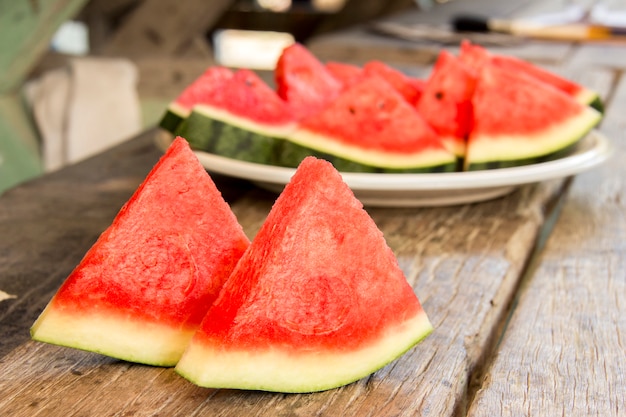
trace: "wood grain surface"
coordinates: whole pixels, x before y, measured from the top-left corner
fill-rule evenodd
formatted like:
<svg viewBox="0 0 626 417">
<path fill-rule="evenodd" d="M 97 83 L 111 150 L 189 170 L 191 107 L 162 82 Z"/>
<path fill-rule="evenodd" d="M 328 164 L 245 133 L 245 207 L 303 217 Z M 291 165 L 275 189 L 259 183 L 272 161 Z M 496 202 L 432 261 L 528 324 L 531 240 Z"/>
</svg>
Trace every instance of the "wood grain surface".
<svg viewBox="0 0 626 417">
<path fill-rule="evenodd" d="M 626 170 L 626 121 L 623 116 L 626 105 L 626 84 L 621 77 L 610 99 L 610 105 L 601 129 L 610 138 L 615 150 L 613 157 L 602 167 L 576 177 L 565 201 L 558 220 L 532 273 L 522 287 L 512 316 L 496 356 L 470 412 L 469 416 L 620 416 L 626 414 L 626 345 L 626 317 L 624 313 L 626 289 Z M 617 52 L 613 46 L 605 48 L 604 54 L 599 54 L 600 47 L 593 47 L 592 53 L 607 56 Z M 579 54 L 585 54 L 584 47 Z"/>
<path fill-rule="evenodd" d="M 2 301 L 2 332 L 11 336 L 3 339 L 2 347 L 6 355 L 0 360 L 0 409 L 12 416 L 33 416 L 90 415 L 105 415 L 110 409 L 121 415 L 247 415 L 252 414 L 283 415 L 454 415 L 463 403 L 472 373 L 492 344 L 495 330 L 506 312 L 544 219 L 543 210 L 560 191 L 560 182 L 524 187 L 507 197 L 489 202 L 458 207 L 422 209 L 369 209 L 371 215 L 383 232 L 436 328 L 429 338 L 401 358 L 370 377 L 340 389 L 314 394 L 288 395 L 242 391 L 201 389 L 179 377 L 172 370 L 125 363 L 90 353 L 28 341 L 28 328 L 65 277 L 114 215 L 157 157 L 148 140 L 143 137 L 128 145 L 116 155 L 109 155 L 7 193 L 0 208 L 0 225 L 12 235 L 20 233 L 20 240 L 1 248 L 13 265 L 3 264 L 2 275 L 12 274 L 16 284 L 1 288 L 18 298 Z M 235 213 L 249 235 L 253 237 L 271 208 L 275 195 L 257 188 L 230 199 Z M 81 181 L 70 181 L 79 176 Z"/>
<path fill-rule="evenodd" d="M 341 388 L 313 394 L 290 394 L 198 388 L 170 369 L 133 364 L 92 353 L 30 341 L 28 329 L 66 277 L 161 156 L 150 131 L 100 155 L 11 189 L 0 197 L 0 417 L 133 416 L 477 416 L 619 416 L 625 411 L 624 300 L 625 259 L 623 238 L 626 227 L 624 185 L 624 110 L 626 106 L 626 89 L 620 77 L 621 67 L 568 64 L 569 59 L 585 52 L 567 44 L 564 60 L 554 59 L 550 67 L 602 92 L 609 107 L 601 129 L 618 148 L 615 157 L 605 166 L 577 177 L 573 182 L 558 180 L 520 187 L 508 196 L 486 202 L 449 207 L 417 208 L 366 208 L 384 235 L 436 329 L 425 341 L 373 375 Z M 240 180 L 212 175 L 249 237 L 254 238 L 277 196 Z M 543 243 L 556 218 L 554 230 L 536 259 L 537 243 Z"/>
</svg>

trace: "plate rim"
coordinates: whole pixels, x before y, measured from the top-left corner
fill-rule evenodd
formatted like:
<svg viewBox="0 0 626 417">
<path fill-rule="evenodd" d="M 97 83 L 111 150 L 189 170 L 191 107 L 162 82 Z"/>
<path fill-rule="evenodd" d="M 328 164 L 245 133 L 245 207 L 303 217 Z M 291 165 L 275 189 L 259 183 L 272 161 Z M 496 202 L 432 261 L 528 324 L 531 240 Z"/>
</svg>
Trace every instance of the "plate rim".
<svg viewBox="0 0 626 417">
<path fill-rule="evenodd" d="M 571 176 L 590 169 L 606 161 L 612 153 L 612 148 L 607 137 L 594 128 L 579 143 L 578 150 L 574 153 L 558 159 L 524 166 L 475 171 L 443 173 L 362 173 L 340 172 L 344 180 L 353 191 L 426 191 L 472 189 L 478 189 L 494 187 L 511 187 Z M 297 169 L 242 161 L 201 151 L 193 150 L 204 167 L 211 172 L 258 183 L 286 185 Z M 163 131 L 157 134 L 157 144 L 163 151 L 169 144 Z"/>
</svg>

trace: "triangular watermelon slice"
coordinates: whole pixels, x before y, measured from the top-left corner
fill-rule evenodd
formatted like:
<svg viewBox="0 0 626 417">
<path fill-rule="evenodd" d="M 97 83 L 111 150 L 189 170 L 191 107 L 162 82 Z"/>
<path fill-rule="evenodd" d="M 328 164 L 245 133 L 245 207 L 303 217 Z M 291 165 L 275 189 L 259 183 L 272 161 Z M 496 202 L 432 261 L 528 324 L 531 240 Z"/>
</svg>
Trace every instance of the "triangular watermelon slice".
<svg viewBox="0 0 626 417">
<path fill-rule="evenodd" d="M 342 83 L 338 80 L 326 69 L 325 65 L 304 46 L 298 43 L 294 43 L 283 50 L 277 62 L 274 73 L 277 91 L 279 96 L 288 102 L 298 118 L 302 118 L 315 113 L 322 109 L 335 98 L 343 88 Z"/>
<path fill-rule="evenodd" d="M 230 79 L 222 81 L 213 87 L 211 96 L 194 106 L 192 112 L 178 127 L 175 132 L 179 136 L 185 137 L 193 148 L 227 157 L 256 163 L 273 164 L 277 144 L 295 128 L 296 124 L 295 116 L 285 101 L 254 72 L 247 69 L 241 69 L 236 71 Z"/>
<path fill-rule="evenodd" d="M 31 329 L 32 337 L 36 340 L 95 352 L 129 361 L 155 365 L 171 366 L 175 365 L 225 281 L 250 243 L 229 207 L 184 139 L 177 138 L 137 190 L 62 285 Z"/>
<path fill-rule="evenodd" d="M 601 120 L 601 114 L 593 108 L 579 103 L 572 97 L 535 78 L 505 69 L 490 63 L 483 65 L 472 100 L 473 108 L 473 129 L 469 136 L 465 164 L 465 169 L 471 170 L 497 168 L 535 163 L 556 158 L 567 152 Z"/>
<path fill-rule="evenodd" d="M 307 392 L 325 390 L 353 382 L 379 369 L 405 352 L 431 332 L 432 326 L 379 229 L 330 163 L 310 157 L 304 160 L 274 205 L 269 215 L 210 310 L 176 368 L 177 372 L 198 385 L 206 387 L 264 390 L 283 392 Z"/>
<path fill-rule="evenodd" d="M 189 114 L 195 104 L 210 101 L 216 87 L 233 77 L 233 73 L 230 69 L 219 66 L 214 66 L 209 68 L 181 92 L 179 96 L 169 104 L 159 124 L 160 127 L 173 134 L 179 125 Z"/>
<path fill-rule="evenodd" d="M 448 149 L 460 158 L 464 158 L 467 136 L 471 130 L 472 114 L 472 108 L 471 99 L 475 89 L 477 74 L 448 51 L 442 50 L 427 81 L 423 92 L 417 106 L 417 110 L 439 135 Z"/>
<path fill-rule="evenodd" d="M 509 71 L 523 73 L 535 78 L 552 86 L 569 95 L 581 104 L 588 105 L 601 112 L 603 111 L 603 103 L 598 93 L 583 86 L 531 63 L 513 56 L 492 53 L 481 46 L 477 45 L 466 40 L 461 43 L 460 55 L 460 59 L 467 64 L 473 66 L 478 69 L 488 61 L 494 65 Z"/>
<path fill-rule="evenodd" d="M 456 157 L 445 148 L 437 134 L 424 120 L 413 105 L 409 104 L 390 84 L 380 77 L 375 75 L 365 78 L 345 91 L 322 111 L 301 121 L 299 126 L 288 138 L 283 147 L 281 163 L 287 166 L 297 166 L 306 154 L 330 160 L 339 171 L 381 172 L 429 172 L 452 171 L 456 170 Z"/>
<path fill-rule="evenodd" d="M 325 63 L 325 67 L 335 78 L 341 82 L 344 89 L 350 87 L 362 79 L 364 76 L 362 68 L 356 65 L 341 62 L 333 61 L 329 61 Z"/>
<path fill-rule="evenodd" d="M 422 80 L 408 76 L 396 69 L 388 65 L 381 61 L 373 60 L 366 63 L 363 68 L 363 72 L 366 76 L 377 75 L 383 78 L 411 104 L 416 105 L 420 98 L 426 83 Z"/>
</svg>

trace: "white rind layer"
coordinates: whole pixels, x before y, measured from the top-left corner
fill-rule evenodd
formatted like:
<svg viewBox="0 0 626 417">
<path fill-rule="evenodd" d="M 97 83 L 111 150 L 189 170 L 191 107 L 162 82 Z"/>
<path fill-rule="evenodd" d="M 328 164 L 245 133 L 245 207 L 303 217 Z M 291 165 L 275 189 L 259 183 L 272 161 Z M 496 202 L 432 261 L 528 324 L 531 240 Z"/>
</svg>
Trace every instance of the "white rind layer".
<svg viewBox="0 0 626 417">
<path fill-rule="evenodd" d="M 278 346 L 263 350 L 254 351 L 242 350 L 228 351 L 216 346 L 208 346 L 194 339 L 176 367 L 176 371 L 185 378 L 202 387 L 260 390 L 278 392 L 316 392 L 338 387 L 354 382 L 378 370 L 401 355 L 432 332 L 432 326 L 424 312 L 388 332 L 385 336 L 364 348 L 356 351 L 349 350 L 319 351 L 289 349 Z"/>
<path fill-rule="evenodd" d="M 175 102 L 171 102 L 168 107 L 167 110 L 168 110 L 173 113 L 184 119 L 184 118 L 188 117 L 191 111 L 191 109 L 186 108 Z"/>
<path fill-rule="evenodd" d="M 193 331 L 177 329 L 159 323 L 149 322 L 122 316 L 115 316 L 110 313 L 100 314 L 81 313 L 67 314 L 49 305 L 40 316 L 31 328 L 31 335 L 34 340 L 94 352 L 126 361 L 159 366 L 174 366 L 180 358 L 193 335 Z"/>
<path fill-rule="evenodd" d="M 367 165 L 395 169 L 428 167 L 454 163 L 456 162 L 456 157 L 450 152 L 445 149 L 431 149 L 414 153 L 387 152 L 379 150 L 370 150 L 360 147 L 349 145 L 302 128 L 300 128 L 288 137 L 287 140 L 299 145 L 321 152 L 331 154 L 346 159 Z"/>
<path fill-rule="evenodd" d="M 466 164 L 470 164 L 498 161 L 517 160 L 544 156 L 562 149 L 575 143 L 598 124 L 602 117 L 600 113 L 592 108 L 586 106 L 581 114 L 562 123 L 555 124 L 542 131 L 534 133 L 517 135 L 499 135 L 495 136 L 478 134 L 471 136 L 467 147 Z"/>
<path fill-rule="evenodd" d="M 226 123 L 232 125 L 236 126 L 245 130 L 251 131 L 262 135 L 280 138 L 284 138 L 291 134 L 296 127 L 296 123 L 291 121 L 280 125 L 258 123 L 223 110 L 206 104 L 200 104 L 193 107 L 192 111 L 200 115 Z"/>
</svg>

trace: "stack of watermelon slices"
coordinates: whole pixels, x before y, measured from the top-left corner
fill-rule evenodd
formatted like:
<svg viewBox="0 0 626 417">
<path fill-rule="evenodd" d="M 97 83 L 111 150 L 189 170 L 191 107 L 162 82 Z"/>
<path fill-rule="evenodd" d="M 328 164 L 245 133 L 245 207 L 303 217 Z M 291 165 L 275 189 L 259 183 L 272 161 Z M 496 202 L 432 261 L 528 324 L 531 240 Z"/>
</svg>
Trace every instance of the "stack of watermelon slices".
<svg viewBox="0 0 626 417">
<path fill-rule="evenodd" d="M 338 62 L 322 63 L 302 45 L 296 43 L 283 51 L 275 70 L 276 90 L 272 89 L 249 71 L 239 70 L 231 78 L 222 76 L 203 77 L 210 87 L 189 86 L 203 99 L 193 105 L 176 129 L 171 127 L 172 112 L 190 102 L 184 96 L 194 95 L 186 91 L 170 106 L 161 124 L 162 128 L 187 138 L 195 149 L 251 162 L 296 168 L 307 155 L 329 160 L 341 172 L 440 172 L 490 169 L 530 164 L 557 158 L 569 153 L 583 137 L 601 121 L 602 104 L 596 92 L 518 58 L 492 53 L 480 46 L 464 41 L 458 56 L 442 50 L 427 80 L 411 77 L 382 62 L 373 60 L 362 66 Z M 222 74 L 228 70 L 218 67 L 216 74 Z"/>
<path fill-rule="evenodd" d="M 177 137 L 138 189 L 63 284 L 30 330 L 34 340 L 91 351 L 128 361 L 161 366 L 175 366 L 178 373 L 200 386 L 290 392 L 307 392 L 325 390 L 351 383 L 380 369 L 422 340 L 433 328 L 380 230 L 330 163 L 313 157 L 305 158 L 277 200 L 257 235 L 249 242 L 231 210 L 185 140 Z"/>
</svg>

